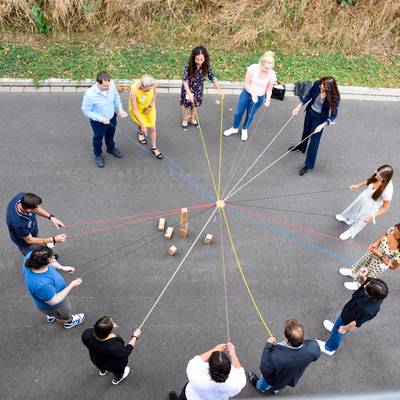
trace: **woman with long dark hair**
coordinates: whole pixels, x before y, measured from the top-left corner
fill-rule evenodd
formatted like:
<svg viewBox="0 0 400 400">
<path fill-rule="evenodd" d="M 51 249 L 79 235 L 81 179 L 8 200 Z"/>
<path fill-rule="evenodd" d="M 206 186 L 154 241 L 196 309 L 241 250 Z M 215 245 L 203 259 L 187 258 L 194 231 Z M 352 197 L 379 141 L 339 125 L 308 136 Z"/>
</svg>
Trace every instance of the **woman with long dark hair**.
<svg viewBox="0 0 400 400">
<path fill-rule="evenodd" d="M 322 134 L 324 128 L 332 123 L 336 119 L 338 112 L 338 108 L 340 100 L 340 96 L 335 79 L 332 77 L 323 77 L 316 81 L 313 85 L 309 92 L 301 99 L 301 103 L 297 105 L 293 111 L 293 115 L 297 115 L 300 111 L 301 107 L 307 103 L 302 139 L 301 143 L 296 146 L 291 146 L 288 150 L 306 152 L 308 142 L 309 142 L 307 154 L 304 166 L 299 172 L 299 175 L 302 176 L 314 168 L 316 160 L 319 144 Z"/>
<path fill-rule="evenodd" d="M 198 127 L 198 122 L 195 116 L 194 108 L 198 108 L 202 104 L 204 88 L 204 82 L 207 76 L 217 90 L 221 99 L 225 96 L 221 90 L 220 85 L 211 67 L 209 55 L 205 47 L 199 46 L 192 50 L 192 51 L 187 64 L 184 69 L 182 80 L 182 86 L 181 90 L 180 103 L 183 107 L 182 128 L 186 131 L 190 123 L 193 127 Z"/>
<path fill-rule="evenodd" d="M 368 247 L 368 251 L 361 257 L 361 259 L 350 268 L 340 268 L 339 273 L 344 276 L 348 276 L 353 278 L 353 282 L 345 282 L 344 285 L 348 290 L 356 290 L 360 287 L 363 277 L 366 276 L 369 278 L 377 278 L 388 269 L 394 270 L 398 268 L 400 264 L 400 224 L 397 224 L 389 229 Z"/>
<path fill-rule="evenodd" d="M 393 175 L 393 168 L 389 165 L 383 165 L 378 168 L 371 177 L 357 184 L 350 185 L 350 189 L 357 189 L 366 186 L 367 188 L 341 213 L 336 215 L 337 220 L 352 226 L 340 235 L 340 239 L 345 240 L 353 238 L 370 222 L 375 222 L 376 218 L 381 216 L 389 210 L 393 193 L 393 185 L 391 180 Z"/>
</svg>

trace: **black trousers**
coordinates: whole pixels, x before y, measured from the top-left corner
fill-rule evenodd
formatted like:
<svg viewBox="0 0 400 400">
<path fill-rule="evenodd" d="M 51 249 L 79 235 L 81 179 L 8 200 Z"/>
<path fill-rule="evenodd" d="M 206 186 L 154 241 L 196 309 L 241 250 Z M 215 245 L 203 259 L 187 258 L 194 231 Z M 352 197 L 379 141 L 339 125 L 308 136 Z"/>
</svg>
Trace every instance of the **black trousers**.
<svg viewBox="0 0 400 400">
<path fill-rule="evenodd" d="M 323 122 L 321 114 L 314 111 L 311 109 L 306 112 L 302 137 L 303 142 L 296 147 L 298 149 L 303 153 L 307 152 L 305 163 L 305 168 L 309 169 L 313 169 L 315 165 L 318 149 L 323 130 L 320 132 L 312 135 L 311 137 L 307 138 L 316 128 L 319 125 Z M 308 150 L 306 149 L 308 144 Z"/>
</svg>

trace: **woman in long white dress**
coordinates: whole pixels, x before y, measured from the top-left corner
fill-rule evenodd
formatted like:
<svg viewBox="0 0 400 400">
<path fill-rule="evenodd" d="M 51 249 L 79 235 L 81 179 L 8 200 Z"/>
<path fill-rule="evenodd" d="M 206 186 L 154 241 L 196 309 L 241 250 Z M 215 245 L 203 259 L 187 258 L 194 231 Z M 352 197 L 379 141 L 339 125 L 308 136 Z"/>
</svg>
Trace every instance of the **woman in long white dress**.
<svg viewBox="0 0 400 400">
<path fill-rule="evenodd" d="M 371 177 L 358 184 L 354 184 L 349 187 L 352 189 L 357 189 L 366 186 L 367 188 L 341 213 L 336 215 L 337 220 L 352 226 L 340 235 L 340 239 L 345 240 L 353 238 L 370 222 L 375 222 L 376 218 L 381 216 L 389 210 L 393 193 L 393 185 L 391 181 L 393 174 L 393 168 L 389 165 L 383 165 L 377 169 Z"/>
</svg>

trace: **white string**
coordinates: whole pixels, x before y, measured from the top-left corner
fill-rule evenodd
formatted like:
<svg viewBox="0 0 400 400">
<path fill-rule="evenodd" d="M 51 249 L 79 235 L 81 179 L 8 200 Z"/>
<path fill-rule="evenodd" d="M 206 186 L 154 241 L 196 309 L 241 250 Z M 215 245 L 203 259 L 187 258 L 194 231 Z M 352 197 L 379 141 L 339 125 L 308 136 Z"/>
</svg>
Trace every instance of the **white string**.
<svg viewBox="0 0 400 400">
<path fill-rule="evenodd" d="M 252 178 L 244 184 L 228 195 L 224 200 L 225 201 L 229 198 L 231 197 L 250 183 L 260 175 L 271 167 L 279 161 L 285 156 L 291 152 L 291 149 L 290 149 L 273 162 L 266 167 Z M 318 133 L 314 131 L 309 135 L 294 146 L 295 147 L 296 147 L 306 140 L 308 140 L 313 134 Z"/>
<path fill-rule="evenodd" d="M 289 123 L 294 116 L 293 113 L 290 118 L 288 120 L 282 127 L 260 154 L 253 163 L 237 182 L 228 194 L 224 199 L 225 201 L 231 197 L 231 195 L 239 184 L 247 175 L 257 162 L 268 149 L 280 134 Z"/>
<path fill-rule="evenodd" d="M 218 209 L 217 207 L 216 207 L 196 238 L 187 252 L 181 261 L 173 274 L 169 280 L 159 296 L 149 311 L 141 324 L 140 324 L 139 328 L 140 330 L 150 315 L 169 286 L 180 269 L 186 259 L 204 231 L 214 215 Z"/>
</svg>

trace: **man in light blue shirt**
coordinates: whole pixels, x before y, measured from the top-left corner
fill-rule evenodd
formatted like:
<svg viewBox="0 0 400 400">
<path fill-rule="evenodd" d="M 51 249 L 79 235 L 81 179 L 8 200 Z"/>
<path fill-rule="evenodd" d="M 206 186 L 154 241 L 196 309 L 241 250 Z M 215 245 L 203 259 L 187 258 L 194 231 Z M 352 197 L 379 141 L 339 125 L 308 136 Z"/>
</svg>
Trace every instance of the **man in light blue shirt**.
<svg viewBox="0 0 400 400">
<path fill-rule="evenodd" d="M 101 168 L 105 165 L 102 153 L 102 142 L 104 137 L 107 152 L 118 158 L 123 158 L 122 153 L 115 146 L 114 138 L 117 121 L 117 113 L 122 118 L 126 117 L 127 113 L 123 109 L 119 94 L 111 77 L 107 72 L 102 71 L 97 74 L 96 83 L 85 92 L 81 109 L 84 115 L 90 119 L 90 123 L 93 130 L 93 148 L 96 165 Z"/>
</svg>

